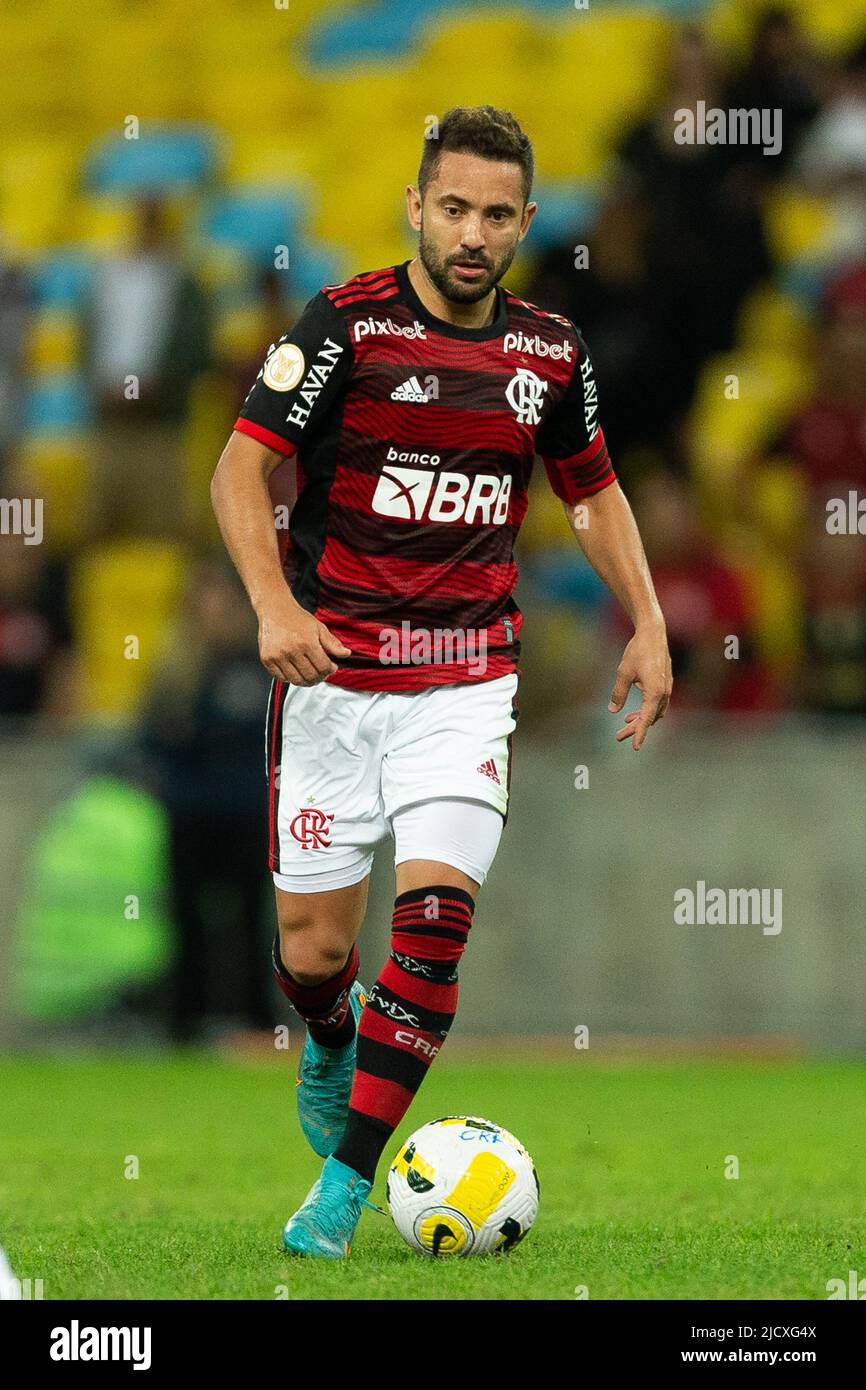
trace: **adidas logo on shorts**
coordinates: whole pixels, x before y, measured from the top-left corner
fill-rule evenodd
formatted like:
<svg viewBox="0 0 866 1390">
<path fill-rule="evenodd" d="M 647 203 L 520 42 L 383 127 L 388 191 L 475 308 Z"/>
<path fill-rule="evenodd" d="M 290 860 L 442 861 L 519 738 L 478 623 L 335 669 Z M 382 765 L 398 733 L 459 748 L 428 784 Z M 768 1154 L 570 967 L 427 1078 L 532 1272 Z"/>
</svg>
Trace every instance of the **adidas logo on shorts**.
<svg viewBox="0 0 866 1390">
<path fill-rule="evenodd" d="M 477 767 L 476 771 L 487 776 L 497 784 L 501 785 L 494 758 L 490 758 Z"/>
<path fill-rule="evenodd" d="M 398 401 L 403 401 L 417 403 L 426 403 L 428 399 L 417 377 L 413 376 L 402 383 L 391 392 L 391 399 Z"/>
</svg>

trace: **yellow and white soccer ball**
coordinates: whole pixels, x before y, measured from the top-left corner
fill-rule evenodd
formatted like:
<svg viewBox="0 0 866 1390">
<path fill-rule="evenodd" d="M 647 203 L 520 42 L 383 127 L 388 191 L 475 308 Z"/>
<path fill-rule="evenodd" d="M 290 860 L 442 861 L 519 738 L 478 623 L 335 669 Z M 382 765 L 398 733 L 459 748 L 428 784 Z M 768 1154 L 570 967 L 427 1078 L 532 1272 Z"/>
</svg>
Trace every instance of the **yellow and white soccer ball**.
<svg viewBox="0 0 866 1390">
<path fill-rule="evenodd" d="M 403 1142 L 390 1167 L 386 1186 L 390 1212 L 400 1234 L 413 1250 L 432 1257 L 477 1255 L 504 1252 L 514 1247 L 528 1233 L 536 1218 L 539 1195 L 538 1177 L 530 1155 L 514 1135 L 488 1120 L 476 1117 L 450 1116 L 423 1125 Z"/>
</svg>

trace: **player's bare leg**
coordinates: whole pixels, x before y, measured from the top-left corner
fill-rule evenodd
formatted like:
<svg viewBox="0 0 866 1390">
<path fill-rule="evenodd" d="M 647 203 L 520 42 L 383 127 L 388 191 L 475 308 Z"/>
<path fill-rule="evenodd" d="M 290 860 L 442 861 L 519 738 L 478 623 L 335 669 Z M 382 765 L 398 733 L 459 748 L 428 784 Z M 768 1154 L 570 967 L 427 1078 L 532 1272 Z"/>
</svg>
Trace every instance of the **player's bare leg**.
<svg viewBox="0 0 866 1390">
<path fill-rule="evenodd" d="M 289 892 L 275 886 L 277 916 L 281 958 L 285 968 L 300 984 L 309 986 L 320 985 L 341 968 L 357 939 L 366 912 L 369 884 L 368 876 L 357 883 L 344 888 L 308 893 Z"/>
<path fill-rule="evenodd" d="M 396 867 L 396 888 L 398 896 L 406 892 L 419 889 L 432 882 L 457 887 L 470 895 L 474 902 L 481 886 L 467 874 L 453 866 L 430 860 L 417 859 L 405 861 Z"/>
<path fill-rule="evenodd" d="M 364 1002 L 363 989 L 357 981 L 358 955 L 355 943 L 366 911 L 369 877 L 353 885 L 323 892 L 297 893 L 276 888 L 278 931 L 274 952 L 274 968 L 278 985 L 308 1026 L 298 1073 L 296 1095 L 301 1128 L 316 1153 L 323 1157 L 333 1152 L 344 1132 L 355 1065 L 357 1024 Z"/>
</svg>

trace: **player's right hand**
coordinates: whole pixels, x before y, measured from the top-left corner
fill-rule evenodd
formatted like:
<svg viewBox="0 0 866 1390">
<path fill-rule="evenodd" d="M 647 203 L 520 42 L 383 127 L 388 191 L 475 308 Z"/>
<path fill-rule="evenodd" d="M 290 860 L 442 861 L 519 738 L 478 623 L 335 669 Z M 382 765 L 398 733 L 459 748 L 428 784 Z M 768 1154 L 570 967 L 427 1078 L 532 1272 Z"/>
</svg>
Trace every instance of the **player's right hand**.
<svg viewBox="0 0 866 1390">
<path fill-rule="evenodd" d="M 291 685 L 312 686 L 324 680 L 338 669 L 334 659 L 351 656 L 351 651 L 308 611 L 290 599 L 270 607 L 259 615 L 259 650 L 263 665 L 274 676 Z"/>
</svg>

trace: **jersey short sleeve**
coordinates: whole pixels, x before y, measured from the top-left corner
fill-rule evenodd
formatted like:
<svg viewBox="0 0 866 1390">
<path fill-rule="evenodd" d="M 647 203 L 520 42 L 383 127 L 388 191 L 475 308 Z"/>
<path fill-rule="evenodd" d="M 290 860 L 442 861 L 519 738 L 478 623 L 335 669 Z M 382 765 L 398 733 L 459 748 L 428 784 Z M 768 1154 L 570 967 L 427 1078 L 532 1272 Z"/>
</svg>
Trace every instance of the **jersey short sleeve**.
<svg viewBox="0 0 866 1390">
<path fill-rule="evenodd" d="M 598 397 L 593 363 L 586 344 L 579 330 L 575 329 L 578 345 L 575 364 L 569 385 L 549 417 L 541 425 L 536 440 L 536 450 L 543 460 L 553 491 L 566 503 L 571 504 L 604 488 L 616 480 L 598 416 Z"/>
<path fill-rule="evenodd" d="M 277 343 L 271 344 L 264 363 L 240 411 L 234 428 L 289 457 L 316 433 L 342 393 L 351 367 L 352 349 L 344 317 L 321 290 L 309 302 L 297 322 Z"/>
</svg>

